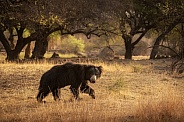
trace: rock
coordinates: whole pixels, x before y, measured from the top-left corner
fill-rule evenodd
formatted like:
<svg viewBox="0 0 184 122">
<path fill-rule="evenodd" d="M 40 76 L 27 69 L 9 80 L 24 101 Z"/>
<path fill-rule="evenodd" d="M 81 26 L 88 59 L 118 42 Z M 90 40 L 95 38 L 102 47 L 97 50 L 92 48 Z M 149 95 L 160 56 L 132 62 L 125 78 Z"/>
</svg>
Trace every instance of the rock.
<svg viewBox="0 0 184 122">
<path fill-rule="evenodd" d="M 54 52 L 52 56 L 50 57 L 53 58 L 61 58 L 58 56 L 60 55 Z"/>
</svg>

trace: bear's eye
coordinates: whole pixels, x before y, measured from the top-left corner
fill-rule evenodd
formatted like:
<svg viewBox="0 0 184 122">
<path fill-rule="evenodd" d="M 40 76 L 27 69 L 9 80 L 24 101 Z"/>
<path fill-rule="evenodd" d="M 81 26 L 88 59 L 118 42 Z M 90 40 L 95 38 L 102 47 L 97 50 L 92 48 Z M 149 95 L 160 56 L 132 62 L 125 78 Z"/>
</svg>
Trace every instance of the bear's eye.
<svg viewBox="0 0 184 122">
<path fill-rule="evenodd" d="M 98 72 L 96 72 L 95 75 L 100 75 L 100 73 Z"/>
<path fill-rule="evenodd" d="M 100 70 L 99 72 L 98 68 L 95 68 L 95 74 L 98 75 L 100 74 Z"/>
</svg>

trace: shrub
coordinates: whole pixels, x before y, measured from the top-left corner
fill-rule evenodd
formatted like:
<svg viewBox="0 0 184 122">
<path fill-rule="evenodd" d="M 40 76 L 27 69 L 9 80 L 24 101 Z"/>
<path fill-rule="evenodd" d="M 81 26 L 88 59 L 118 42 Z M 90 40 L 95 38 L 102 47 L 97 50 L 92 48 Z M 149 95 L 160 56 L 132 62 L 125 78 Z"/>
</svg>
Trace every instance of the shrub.
<svg viewBox="0 0 184 122">
<path fill-rule="evenodd" d="M 124 81 L 121 77 L 120 79 L 117 79 L 117 80 L 113 85 L 109 86 L 109 90 L 116 92 L 117 92 L 121 91 L 124 85 Z"/>
<path fill-rule="evenodd" d="M 75 53 L 75 54 L 80 52 L 84 52 L 85 44 L 84 46 L 84 41 L 82 39 L 78 39 L 73 36 L 69 35 L 69 36 L 63 39 L 61 43 L 62 49 L 65 53 Z"/>
</svg>

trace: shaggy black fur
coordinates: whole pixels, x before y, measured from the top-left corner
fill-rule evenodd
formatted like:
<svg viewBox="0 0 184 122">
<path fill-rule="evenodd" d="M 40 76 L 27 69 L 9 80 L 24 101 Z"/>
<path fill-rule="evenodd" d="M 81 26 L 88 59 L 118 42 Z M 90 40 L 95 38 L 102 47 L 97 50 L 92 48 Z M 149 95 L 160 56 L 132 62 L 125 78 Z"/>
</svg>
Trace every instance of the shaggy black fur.
<svg viewBox="0 0 184 122">
<path fill-rule="evenodd" d="M 49 70 L 43 74 L 40 81 L 39 92 L 37 96 L 37 100 L 38 102 L 42 102 L 43 98 L 45 98 L 51 91 L 54 98 L 54 100 L 59 100 L 60 94 L 59 96 L 60 91 L 59 89 L 64 87 L 68 85 L 70 85 L 70 89 L 76 99 L 80 98 L 79 97 L 79 91 L 83 92 L 81 93 L 86 93 L 90 95 L 91 97 L 95 99 L 95 91 L 88 85 L 88 81 L 92 82 L 90 83 L 95 83 L 96 79 L 101 78 L 102 68 L 101 66 L 88 65 L 76 64 L 71 63 L 67 63 L 63 65 L 58 65 L 53 67 Z"/>
</svg>

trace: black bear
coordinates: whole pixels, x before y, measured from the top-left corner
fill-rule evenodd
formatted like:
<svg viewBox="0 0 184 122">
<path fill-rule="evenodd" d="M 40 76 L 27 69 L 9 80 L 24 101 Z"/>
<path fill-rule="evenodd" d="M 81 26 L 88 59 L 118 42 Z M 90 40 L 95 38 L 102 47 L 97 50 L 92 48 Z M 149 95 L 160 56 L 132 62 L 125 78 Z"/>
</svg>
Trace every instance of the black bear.
<svg viewBox="0 0 184 122">
<path fill-rule="evenodd" d="M 60 90 L 59 89 L 64 87 L 71 84 L 70 89 L 76 99 L 80 98 L 79 97 L 79 92 L 86 93 L 90 95 L 94 100 L 95 98 L 95 91 L 88 85 L 88 81 L 90 81 L 90 83 L 95 83 L 97 79 L 101 77 L 102 70 L 102 66 L 87 65 L 81 64 L 68 63 L 61 65 L 57 65 L 53 67 L 49 70 L 43 74 L 40 81 L 39 92 L 37 96 L 37 100 L 38 102 L 42 102 L 43 98 L 45 98 L 51 91 L 54 98 L 54 100 L 59 100 L 59 94 Z"/>
</svg>

